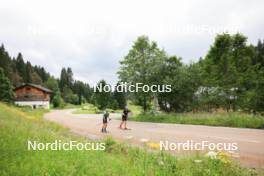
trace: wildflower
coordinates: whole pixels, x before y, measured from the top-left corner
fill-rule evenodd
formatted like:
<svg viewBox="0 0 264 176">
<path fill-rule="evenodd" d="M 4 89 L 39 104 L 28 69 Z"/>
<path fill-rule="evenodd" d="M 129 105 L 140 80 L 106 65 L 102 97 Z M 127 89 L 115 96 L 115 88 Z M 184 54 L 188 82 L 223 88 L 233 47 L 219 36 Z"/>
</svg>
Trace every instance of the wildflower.
<svg viewBox="0 0 264 176">
<path fill-rule="evenodd" d="M 159 149 L 160 148 L 160 144 L 158 143 L 147 143 L 147 146 L 153 149 Z"/>
<path fill-rule="evenodd" d="M 218 159 L 222 161 L 222 162 L 226 164 L 231 162 L 229 158 L 229 156 L 232 156 L 228 153 L 224 152 L 218 152 L 217 157 Z"/>
<path fill-rule="evenodd" d="M 213 151 L 210 151 L 205 155 L 211 159 L 217 159 L 217 153 Z"/>
<path fill-rule="evenodd" d="M 218 152 L 217 156 L 220 157 L 230 157 L 232 155 L 230 153 L 224 152 Z"/>
</svg>

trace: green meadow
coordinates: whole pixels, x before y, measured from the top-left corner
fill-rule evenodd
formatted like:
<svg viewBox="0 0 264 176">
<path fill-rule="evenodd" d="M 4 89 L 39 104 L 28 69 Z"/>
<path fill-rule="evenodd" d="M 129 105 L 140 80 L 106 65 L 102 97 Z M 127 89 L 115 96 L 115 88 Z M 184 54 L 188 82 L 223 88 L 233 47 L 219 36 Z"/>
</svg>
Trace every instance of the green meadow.
<svg viewBox="0 0 264 176">
<path fill-rule="evenodd" d="M 238 164 L 232 161 L 227 158 L 223 159 L 211 159 L 205 156 L 197 155 L 190 157 L 178 157 L 172 156 L 163 152 L 150 152 L 143 147 L 133 147 L 123 143 L 119 143 L 109 138 L 102 141 L 106 143 L 106 150 L 102 151 L 94 151 L 76 150 L 66 151 L 62 150 L 58 151 L 49 150 L 35 151 L 27 149 L 27 140 L 42 142 L 45 143 L 60 140 L 66 142 L 72 140 L 80 142 L 90 142 L 86 139 L 75 135 L 69 132 L 69 130 L 51 122 L 46 121 L 41 117 L 47 110 L 35 110 L 23 109 L 0 103 L 0 127 L 1 131 L 0 136 L 0 175 L 5 176 L 16 175 L 14 176 L 37 175 L 127 175 L 165 175 L 163 176 L 172 175 L 202 175 L 232 175 L 236 176 L 247 175 L 261 175 L 257 171 L 240 167 Z"/>
<path fill-rule="evenodd" d="M 145 113 L 145 114 L 142 113 L 138 115 L 132 117 L 131 120 L 140 121 L 150 122 L 167 123 L 188 124 L 198 125 L 219 126 L 232 127 L 247 128 L 264 129 L 264 117 L 262 116 L 256 116 L 249 114 L 237 112 L 225 112 L 221 113 L 176 113 L 168 114 L 164 113 L 156 114 L 149 114 Z"/>
<path fill-rule="evenodd" d="M 99 109 L 95 106 L 92 104 L 87 103 L 85 104 L 84 104 L 80 107 L 82 108 L 79 108 L 72 113 L 76 114 L 94 114 L 99 113 Z"/>
<path fill-rule="evenodd" d="M 86 104 L 83 104 L 79 107 L 75 107 L 78 109 L 74 111 L 73 110 L 73 114 L 90 114 L 103 113 L 103 110 L 101 110 L 96 106 L 92 104 L 88 103 L 84 103 Z M 134 104 L 130 101 L 128 101 L 128 107 L 131 112 L 133 112 L 133 115 L 137 115 L 141 113 L 143 111 L 142 107 L 139 106 Z M 108 111 L 108 112 L 117 113 L 122 113 L 123 111 L 123 109 L 116 109 L 106 108 L 104 109 Z"/>
</svg>

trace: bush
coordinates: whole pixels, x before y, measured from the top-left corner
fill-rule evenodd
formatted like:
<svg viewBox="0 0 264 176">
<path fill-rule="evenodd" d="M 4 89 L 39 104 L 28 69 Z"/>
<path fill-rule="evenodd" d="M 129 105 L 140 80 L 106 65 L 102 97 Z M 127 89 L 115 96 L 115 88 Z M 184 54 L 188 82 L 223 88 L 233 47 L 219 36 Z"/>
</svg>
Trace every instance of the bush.
<svg viewBox="0 0 264 176">
<path fill-rule="evenodd" d="M 52 102 L 55 109 L 56 108 L 63 107 L 64 106 L 64 102 L 62 98 L 58 92 L 53 98 Z"/>
</svg>

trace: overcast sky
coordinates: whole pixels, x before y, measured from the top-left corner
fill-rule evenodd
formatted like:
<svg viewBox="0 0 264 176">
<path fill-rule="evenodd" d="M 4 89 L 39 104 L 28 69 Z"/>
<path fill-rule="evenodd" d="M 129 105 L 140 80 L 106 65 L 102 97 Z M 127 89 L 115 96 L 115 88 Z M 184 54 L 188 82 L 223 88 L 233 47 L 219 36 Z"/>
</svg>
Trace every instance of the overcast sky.
<svg viewBox="0 0 264 176">
<path fill-rule="evenodd" d="M 95 0 L 91 1 L 85 0 L 65 0 L 61 1 L 51 0 L 0 0 L 0 43 L 3 43 L 11 56 L 16 56 L 18 52 L 22 52 L 25 60 L 29 60 L 31 63 L 43 66 L 52 74 L 58 77 L 62 67 L 71 67 L 74 73 L 74 78 L 93 84 L 104 77 L 108 82 L 113 83 L 118 79 L 116 73 L 119 66 L 119 60 L 125 56 L 136 38 L 141 35 L 147 35 L 152 40 L 156 41 L 160 47 L 166 50 L 169 55 L 176 55 L 182 57 L 185 63 L 190 63 L 205 55 L 213 41 L 216 33 L 221 33 L 228 30 L 231 33 L 240 32 L 247 36 L 249 43 L 256 44 L 258 39 L 264 39 L 264 0 L 221 0 L 217 1 L 207 0 L 132 0 L 128 1 L 124 0 Z"/>
</svg>

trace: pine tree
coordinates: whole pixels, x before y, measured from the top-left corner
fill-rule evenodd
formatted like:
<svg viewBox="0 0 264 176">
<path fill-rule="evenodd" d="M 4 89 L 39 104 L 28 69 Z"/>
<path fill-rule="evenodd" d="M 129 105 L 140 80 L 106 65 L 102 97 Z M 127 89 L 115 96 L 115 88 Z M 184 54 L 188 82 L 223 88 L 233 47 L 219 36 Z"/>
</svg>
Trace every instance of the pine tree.
<svg viewBox="0 0 264 176">
<path fill-rule="evenodd" d="M 9 80 L 4 74 L 4 72 L 2 68 L 0 68 L 0 101 L 9 102 L 11 102 L 12 101 L 14 97 L 13 93 L 12 86 Z"/>
<path fill-rule="evenodd" d="M 15 63 L 16 61 L 16 68 L 19 74 L 22 78 L 22 81 L 25 82 L 26 82 L 27 77 L 26 74 L 26 67 L 24 62 L 23 57 L 21 53 L 19 53 L 17 57 Z"/>
<path fill-rule="evenodd" d="M 40 76 L 35 72 L 33 72 L 32 75 L 32 83 L 41 85 L 42 84 L 42 80 Z"/>
<path fill-rule="evenodd" d="M 67 86 L 70 88 L 72 88 L 74 79 L 73 78 L 73 73 L 70 67 L 68 67 L 66 72 L 67 74 Z"/>
<path fill-rule="evenodd" d="M 32 76 L 33 72 L 32 68 L 31 63 L 27 61 L 26 63 L 25 70 L 25 75 L 24 79 L 25 83 L 32 83 Z"/>
<path fill-rule="evenodd" d="M 123 109 L 125 108 L 126 104 L 126 97 L 125 92 L 118 92 L 116 89 L 113 93 L 113 99 L 116 101 L 118 108 Z M 119 83 L 117 83 L 116 87 L 121 84 Z"/>
<path fill-rule="evenodd" d="M 62 92 L 64 87 L 67 86 L 67 73 L 65 68 L 62 68 L 60 76 L 59 87 L 60 87 L 60 91 Z"/>
<path fill-rule="evenodd" d="M 0 48 L 0 67 L 2 67 L 5 75 L 10 79 L 11 79 L 12 75 L 12 61 L 7 51 L 6 52 L 3 44 L 2 44 Z"/>
<path fill-rule="evenodd" d="M 72 68 L 62 68 L 60 78 L 60 82 L 59 87 L 60 85 L 60 89 L 62 92 L 64 87 L 72 88 L 73 84 L 73 73 L 71 69 Z"/>
</svg>

